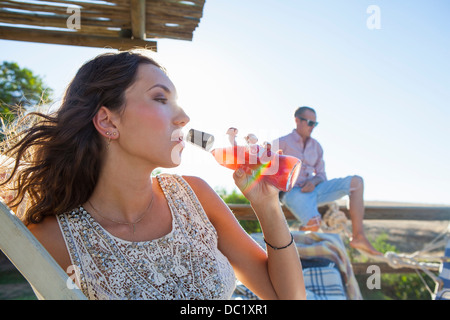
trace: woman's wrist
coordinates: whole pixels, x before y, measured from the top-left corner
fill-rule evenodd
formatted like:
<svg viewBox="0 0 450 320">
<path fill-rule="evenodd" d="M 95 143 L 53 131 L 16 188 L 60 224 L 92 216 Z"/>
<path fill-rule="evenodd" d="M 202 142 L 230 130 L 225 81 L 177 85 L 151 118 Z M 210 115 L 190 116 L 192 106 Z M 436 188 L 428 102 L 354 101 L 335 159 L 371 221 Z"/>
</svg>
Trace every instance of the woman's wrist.
<svg viewBox="0 0 450 320">
<path fill-rule="evenodd" d="M 289 230 L 289 228 L 285 218 L 284 213 L 278 199 L 275 200 L 277 201 L 263 202 L 251 205 L 256 214 L 260 223 L 265 243 L 273 250 L 278 251 L 284 249 L 286 249 L 292 245 L 293 241 L 293 237 Z"/>
<path fill-rule="evenodd" d="M 251 202 L 251 206 L 257 217 L 262 227 L 265 227 L 266 222 L 270 224 L 274 224 L 277 220 L 283 223 L 286 223 L 283 211 L 279 202 L 278 199 L 276 201 L 266 202 L 261 202 L 253 204 Z"/>
<path fill-rule="evenodd" d="M 282 250 L 287 248 L 292 245 L 294 241 L 294 238 L 291 232 L 290 234 L 291 238 L 290 242 L 286 245 L 281 247 L 276 247 L 272 245 L 268 242 L 267 242 L 265 238 L 263 239 L 266 244 L 267 245 L 273 249 L 274 250 Z"/>
<path fill-rule="evenodd" d="M 267 211 L 269 212 L 278 211 L 282 211 L 279 201 L 278 197 L 272 197 L 274 198 L 269 198 L 261 199 L 257 201 L 250 202 L 250 204 L 253 209 L 256 213 L 263 213 Z"/>
</svg>

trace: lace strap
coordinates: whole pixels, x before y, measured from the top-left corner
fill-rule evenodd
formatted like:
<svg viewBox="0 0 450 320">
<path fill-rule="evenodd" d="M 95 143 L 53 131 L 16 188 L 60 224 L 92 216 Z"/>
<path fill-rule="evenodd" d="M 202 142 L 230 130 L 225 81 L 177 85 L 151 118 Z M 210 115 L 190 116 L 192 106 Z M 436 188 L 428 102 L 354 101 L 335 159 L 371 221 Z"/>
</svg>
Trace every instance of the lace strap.
<svg viewBox="0 0 450 320">
<path fill-rule="evenodd" d="M 69 219 L 76 220 L 80 219 L 79 208 L 68 212 L 57 215 L 57 220 L 65 242 L 67 250 L 68 250 L 71 262 L 71 267 L 74 268 L 74 274 L 76 278 L 76 282 L 80 284 L 82 292 L 87 296 L 88 290 L 86 284 L 86 280 L 84 276 L 84 272 L 80 272 L 82 269 L 82 265 L 81 261 L 80 252 L 76 238 L 72 232 L 71 224 Z"/>
<path fill-rule="evenodd" d="M 189 210 L 186 210 L 186 205 L 183 200 L 188 200 L 192 204 L 195 209 L 197 216 L 201 218 L 201 220 L 205 226 L 209 229 L 217 236 L 217 233 L 214 227 L 210 221 L 195 193 L 191 187 L 184 178 L 178 175 L 174 174 L 161 174 L 157 176 L 157 177 L 163 191 L 170 205 L 171 203 L 176 206 L 178 212 L 186 212 L 190 215 L 191 214 Z M 190 221 L 190 217 L 187 217 Z"/>
</svg>

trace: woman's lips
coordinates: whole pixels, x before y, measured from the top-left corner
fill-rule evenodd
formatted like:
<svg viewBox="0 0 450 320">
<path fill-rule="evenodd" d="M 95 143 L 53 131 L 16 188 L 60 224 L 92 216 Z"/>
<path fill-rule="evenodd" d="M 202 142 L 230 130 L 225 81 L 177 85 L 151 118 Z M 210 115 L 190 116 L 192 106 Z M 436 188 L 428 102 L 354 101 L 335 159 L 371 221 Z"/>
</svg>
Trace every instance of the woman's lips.
<svg viewBox="0 0 450 320">
<path fill-rule="evenodd" d="M 174 130 L 171 136 L 171 141 L 174 141 L 181 144 L 183 148 L 185 146 L 184 137 L 184 133 L 183 135 L 182 129 L 177 129 L 175 130 Z"/>
</svg>

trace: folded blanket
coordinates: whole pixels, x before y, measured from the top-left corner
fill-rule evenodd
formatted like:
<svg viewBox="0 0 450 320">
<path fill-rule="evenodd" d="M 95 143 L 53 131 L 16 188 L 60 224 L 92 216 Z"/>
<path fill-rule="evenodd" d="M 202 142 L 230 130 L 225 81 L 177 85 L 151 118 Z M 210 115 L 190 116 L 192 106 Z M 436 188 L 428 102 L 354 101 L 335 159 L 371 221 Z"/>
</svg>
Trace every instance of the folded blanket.
<svg viewBox="0 0 450 320">
<path fill-rule="evenodd" d="M 362 295 L 353 272 L 352 266 L 348 257 L 345 246 L 339 234 L 314 232 L 293 231 L 292 233 L 299 255 L 301 259 L 314 259 L 321 258 L 331 260 L 335 265 L 339 271 L 342 278 L 343 284 L 347 298 L 351 300 L 362 300 Z M 310 291 L 311 297 L 316 298 L 321 297 L 316 292 L 325 292 L 326 288 L 331 288 L 331 296 L 335 295 L 337 299 L 342 299 L 342 294 L 336 295 L 337 289 L 336 278 L 336 273 L 332 272 L 333 267 L 326 268 L 321 271 L 317 269 L 307 271 L 311 268 L 304 268 L 305 284 L 309 283 L 310 287 L 306 292 Z M 262 233 L 255 233 L 250 236 L 264 248 L 265 247 Z M 311 290 L 316 286 L 316 291 Z"/>
</svg>

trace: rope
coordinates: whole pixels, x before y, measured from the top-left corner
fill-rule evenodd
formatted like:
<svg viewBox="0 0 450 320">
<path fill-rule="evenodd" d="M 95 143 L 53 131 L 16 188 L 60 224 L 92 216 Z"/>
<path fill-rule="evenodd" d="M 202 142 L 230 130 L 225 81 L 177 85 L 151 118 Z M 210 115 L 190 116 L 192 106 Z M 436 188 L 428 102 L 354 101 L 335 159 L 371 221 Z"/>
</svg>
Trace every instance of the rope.
<svg viewBox="0 0 450 320">
<path fill-rule="evenodd" d="M 425 270 L 439 271 L 442 262 L 450 261 L 450 257 L 440 256 L 429 254 L 425 254 L 431 251 L 445 246 L 448 240 L 450 228 L 450 222 L 446 228 L 431 241 L 423 247 L 423 249 L 415 252 L 411 254 L 404 254 L 392 252 L 386 252 L 385 256 L 389 265 L 394 268 L 406 267 L 413 268 L 419 268 Z M 436 261 L 436 263 L 419 261 L 420 260 Z"/>
<path fill-rule="evenodd" d="M 409 268 L 425 270 L 439 271 L 440 265 L 443 262 L 450 261 L 450 257 L 431 255 L 426 253 L 446 245 L 447 239 L 446 235 L 450 232 L 450 222 L 445 230 L 439 234 L 421 250 L 415 252 L 411 254 L 398 253 L 390 251 L 386 252 L 383 256 L 377 256 L 371 255 L 363 251 L 359 251 L 370 258 L 384 262 L 386 262 L 391 268 Z M 340 211 L 337 202 L 328 203 L 328 208 L 323 217 L 321 228 L 323 232 L 330 233 L 344 233 L 347 237 L 351 237 L 351 233 L 347 225 L 348 220 L 344 212 Z M 418 260 L 428 260 L 428 262 L 420 261 Z"/>
<path fill-rule="evenodd" d="M 371 255 L 364 251 L 359 251 L 370 258 L 387 263 L 390 267 L 395 269 L 404 268 L 413 268 L 434 300 L 435 295 L 430 288 L 425 280 L 419 272 L 421 270 L 434 281 L 438 290 L 443 286 L 443 282 L 441 278 L 432 273 L 432 271 L 439 272 L 442 262 L 450 262 L 450 257 L 427 254 L 431 251 L 443 247 L 445 247 L 450 238 L 450 221 L 446 228 L 431 241 L 420 250 L 416 251 L 411 254 L 398 253 L 390 251 L 386 252 L 383 256 L 378 256 Z M 321 227 L 323 232 L 332 233 L 344 233 L 349 239 L 352 235 L 347 226 L 348 220 L 344 212 L 340 211 L 337 202 L 333 202 L 328 205 L 328 209 L 323 216 Z"/>
<path fill-rule="evenodd" d="M 419 261 L 420 255 L 413 256 L 411 255 L 399 253 L 388 251 L 382 256 L 378 259 L 385 261 L 391 267 L 396 269 L 401 268 L 425 269 L 435 271 L 439 271 L 440 263 L 436 263 Z"/>
<path fill-rule="evenodd" d="M 344 233 L 348 237 L 352 236 L 347 226 L 348 220 L 344 212 L 340 211 L 337 202 L 333 202 L 328 204 L 328 208 L 322 218 L 322 223 L 321 228 L 323 232 L 328 233 Z"/>
</svg>

